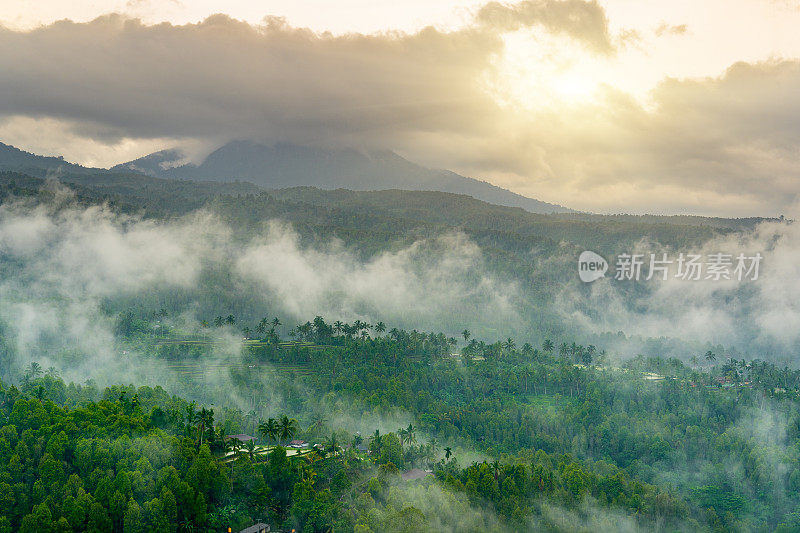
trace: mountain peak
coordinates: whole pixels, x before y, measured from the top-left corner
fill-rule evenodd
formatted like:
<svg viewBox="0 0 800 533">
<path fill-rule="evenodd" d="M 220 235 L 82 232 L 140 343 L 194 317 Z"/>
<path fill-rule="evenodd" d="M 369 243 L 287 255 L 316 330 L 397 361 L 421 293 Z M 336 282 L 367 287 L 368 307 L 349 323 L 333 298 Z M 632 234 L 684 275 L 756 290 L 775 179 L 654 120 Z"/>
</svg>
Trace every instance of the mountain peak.
<svg viewBox="0 0 800 533">
<path fill-rule="evenodd" d="M 490 203 L 521 208 L 536 213 L 568 212 L 572 210 L 526 197 L 485 182 L 440 169 L 431 169 L 416 164 L 389 150 L 364 152 L 353 149 L 327 149 L 281 142 L 267 145 L 248 140 L 236 140 L 228 143 L 211 152 L 200 164 L 179 164 L 184 155 L 176 150 L 165 150 L 113 167 L 117 169 L 135 170 L 155 177 L 209 181 L 226 181 L 245 180 L 266 188 L 277 189 L 301 186 L 311 186 L 326 189 L 377 190 L 396 189 L 441 191 L 467 195 Z"/>
</svg>

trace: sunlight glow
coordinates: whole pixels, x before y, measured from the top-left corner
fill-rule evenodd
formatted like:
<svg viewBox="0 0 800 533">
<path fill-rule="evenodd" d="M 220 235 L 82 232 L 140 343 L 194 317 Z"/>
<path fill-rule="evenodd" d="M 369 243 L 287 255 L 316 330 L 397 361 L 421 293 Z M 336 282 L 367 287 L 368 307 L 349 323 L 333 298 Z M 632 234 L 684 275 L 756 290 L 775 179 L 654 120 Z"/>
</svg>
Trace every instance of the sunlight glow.
<svg viewBox="0 0 800 533">
<path fill-rule="evenodd" d="M 499 101 L 509 105 L 515 105 L 530 109 L 560 105 L 568 106 L 592 103 L 597 100 L 602 85 L 612 85 L 607 78 L 611 75 L 607 59 L 592 54 L 563 38 L 547 38 L 519 32 L 505 36 L 505 54 L 496 61 L 497 77 L 492 87 Z"/>
</svg>

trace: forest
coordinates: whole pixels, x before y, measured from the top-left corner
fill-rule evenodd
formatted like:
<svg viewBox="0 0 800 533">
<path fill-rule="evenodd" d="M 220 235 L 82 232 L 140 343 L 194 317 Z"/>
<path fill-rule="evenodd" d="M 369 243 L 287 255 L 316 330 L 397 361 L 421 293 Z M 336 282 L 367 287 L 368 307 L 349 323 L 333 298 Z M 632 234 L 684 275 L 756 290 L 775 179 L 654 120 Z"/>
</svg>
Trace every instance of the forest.
<svg viewBox="0 0 800 533">
<path fill-rule="evenodd" d="M 709 351 L 689 366 L 675 359 L 636 358 L 616 368 L 597 347 L 550 339 L 535 347 L 509 340 L 487 344 L 464 330 L 460 341 L 441 334 L 390 328 L 381 322 L 327 323 L 321 317 L 292 327 L 287 342 L 277 336 L 280 319 L 266 317 L 251 326 L 238 324 L 234 315 L 222 313 L 207 322 L 205 342 L 152 328 L 162 313 L 138 317 L 126 312 L 118 317 L 119 333 L 126 343 L 151 345 L 149 357 L 175 365 L 198 361 L 220 330 L 236 326 L 249 332 L 238 364 L 230 364 L 231 385 L 243 396 L 266 385 L 285 402 L 266 406 L 258 395 L 248 408 L 214 408 L 170 394 L 162 387 L 65 383 L 57 370 L 30 363 L 17 385 L 3 385 L 0 445 L 2 492 L 0 527 L 4 531 L 218 531 L 245 527 L 256 521 L 304 531 L 436 531 L 598 530 L 623 521 L 632 529 L 733 531 L 792 531 L 800 526 L 800 462 L 795 454 L 800 441 L 800 372 L 765 362 L 724 359 Z M 390 430 L 352 431 L 361 412 L 383 420 L 393 420 L 401 409 L 410 421 Z M 287 446 L 291 439 L 307 440 L 310 448 L 299 451 Z M 422 472 L 420 479 L 403 479 L 406 472 Z M 255 436 L 244 443 L 229 435 Z"/>
<path fill-rule="evenodd" d="M 631 249 L 645 240 L 673 250 L 755 240 L 763 231 L 779 251 L 793 225 L 781 220 L 533 214 L 452 194 L 418 191 L 360 192 L 306 188 L 266 191 L 245 183 L 181 182 L 116 173 L 63 175 L 60 182 L 15 171 L 0 173 L 0 531 L 238 531 L 261 522 L 276 531 L 751 531 L 800 531 L 800 374 L 789 357 L 798 340 L 775 319 L 764 329 L 755 311 L 775 301 L 760 286 L 724 287 L 697 294 L 686 322 L 662 288 L 604 281 L 595 289 L 575 280 L 574 259 L 584 246 L 605 253 Z M 662 320 L 666 332 L 638 327 Z"/>
</svg>

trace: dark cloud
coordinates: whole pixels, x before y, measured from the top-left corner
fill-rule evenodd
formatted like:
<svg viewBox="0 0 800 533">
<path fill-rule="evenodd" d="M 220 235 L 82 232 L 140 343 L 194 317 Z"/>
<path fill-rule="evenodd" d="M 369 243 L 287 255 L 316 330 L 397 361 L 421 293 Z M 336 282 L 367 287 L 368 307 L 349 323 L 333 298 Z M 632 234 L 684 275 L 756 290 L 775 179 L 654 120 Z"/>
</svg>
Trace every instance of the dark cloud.
<svg viewBox="0 0 800 533">
<path fill-rule="evenodd" d="M 333 36 L 290 27 L 282 19 L 270 18 L 258 27 L 218 14 L 198 24 L 179 26 L 168 24 L 149 25 L 112 14 L 84 24 L 64 21 L 26 33 L 0 30 L 0 94 L 0 114 L 11 115 L 52 116 L 105 126 L 108 130 L 93 126 L 100 133 L 147 137 L 251 137 L 311 142 L 372 140 L 387 146 L 408 131 L 471 129 L 497 110 L 477 79 L 502 47 L 499 30 L 482 24 L 447 33 L 429 27 L 413 34 L 399 33 Z M 595 4 L 578 1 L 560 2 L 538 2 L 536 12 L 520 3 L 517 27 L 539 25 L 600 46 L 607 35 L 604 17 L 586 16 L 598 9 Z"/>
<path fill-rule="evenodd" d="M 792 60 L 734 65 L 720 77 L 696 80 L 666 80 L 653 91 L 650 107 L 613 88 L 605 88 L 595 101 L 578 104 L 527 108 L 499 103 L 492 91 L 505 32 L 528 26 L 582 44 L 600 57 L 614 52 L 611 42 L 625 41 L 625 35 L 610 37 L 605 12 L 596 2 L 550 1 L 486 5 L 476 13 L 474 24 L 450 32 L 429 27 L 414 33 L 353 34 L 335 35 L 291 27 L 282 19 L 268 18 L 258 27 L 217 14 L 195 25 L 147 24 L 113 14 L 84 24 L 64 21 L 23 33 L 0 27 L 0 117 L 38 117 L 71 127 L 71 135 L 114 142 L 120 139 L 179 139 L 218 144 L 234 138 L 393 149 L 419 161 L 491 179 L 518 192 L 578 208 L 617 211 L 672 211 L 746 215 L 784 212 L 795 201 L 800 173 L 797 150 L 800 122 L 800 63 Z"/>
</svg>

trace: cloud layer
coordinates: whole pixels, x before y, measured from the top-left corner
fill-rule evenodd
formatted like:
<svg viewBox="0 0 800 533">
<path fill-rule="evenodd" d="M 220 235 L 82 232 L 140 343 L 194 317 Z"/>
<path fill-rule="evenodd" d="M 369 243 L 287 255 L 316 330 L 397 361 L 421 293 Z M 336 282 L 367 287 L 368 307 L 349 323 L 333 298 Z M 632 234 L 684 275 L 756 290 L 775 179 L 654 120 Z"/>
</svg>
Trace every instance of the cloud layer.
<svg viewBox="0 0 800 533">
<path fill-rule="evenodd" d="M 579 61 L 610 61 L 625 44 L 625 34 L 612 35 L 605 10 L 594 0 L 533 0 L 511 5 L 493 2 L 476 11 L 472 23 L 453 31 L 427 27 L 415 33 L 352 34 L 332 35 L 289 26 L 283 19 L 269 18 L 257 26 L 216 14 L 195 25 L 148 24 L 116 14 L 85 23 L 62 21 L 27 32 L 0 29 L 0 135 L 8 142 L 70 149 L 93 161 L 98 159 L 98 142 L 114 148 L 121 159 L 160 143 L 174 142 L 201 151 L 235 138 L 397 150 L 414 160 L 471 174 L 541 199 L 592 211 L 685 212 L 736 215 L 772 215 L 787 210 L 797 197 L 800 163 L 795 146 L 800 135 L 800 62 L 793 59 L 734 64 L 721 76 L 691 80 L 666 79 L 653 91 L 648 105 L 611 86 L 602 86 L 588 101 L 548 103 L 543 95 L 532 94 L 517 102 L 520 90 L 501 66 L 507 34 L 530 33 L 553 47 L 550 59 L 559 65 L 559 48 L 577 50 Z M 681 35 L 680 25 L 662 29 L 671 38 Z M 542 74 L 552 76 L 552 64 Z"/>
</svg>

